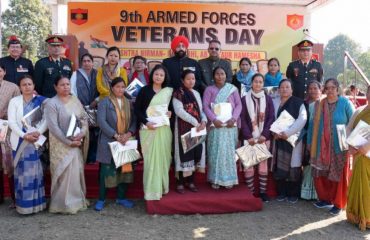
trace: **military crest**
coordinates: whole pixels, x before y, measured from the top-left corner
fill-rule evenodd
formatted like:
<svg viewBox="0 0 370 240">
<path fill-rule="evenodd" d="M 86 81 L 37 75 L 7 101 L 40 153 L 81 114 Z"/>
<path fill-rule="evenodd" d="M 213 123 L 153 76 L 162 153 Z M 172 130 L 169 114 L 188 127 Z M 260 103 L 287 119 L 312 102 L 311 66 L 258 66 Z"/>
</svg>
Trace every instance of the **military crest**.
<svg viewBox="0 0 370 240">
<path fill-rule="evenodd" d="M 292 14 L 294 15 L 287 15 L 287 26 L 293 29 L 294 30 L 296 30 L 302 27 L 303 27 L 304 21 L 304 16 L 302 15 Z"/>
<path fill-rule="evenodd" d="M 77 25 L 81 25 L 87 22 L 88 20 L 88 9 L 83 9 L 80 8 L 76 9 L 71 9 L 71 13 L 70 18 L 71 16 L 71 22 Z"/>
</svg>

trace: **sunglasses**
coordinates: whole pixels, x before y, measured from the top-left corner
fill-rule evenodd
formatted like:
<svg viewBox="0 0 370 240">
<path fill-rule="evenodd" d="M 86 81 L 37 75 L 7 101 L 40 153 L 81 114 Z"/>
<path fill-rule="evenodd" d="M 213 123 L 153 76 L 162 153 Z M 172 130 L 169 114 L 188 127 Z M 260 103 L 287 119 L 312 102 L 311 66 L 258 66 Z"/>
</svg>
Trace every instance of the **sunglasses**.
<svg viewBox="0 0 370 240">
<path fill-rule="evenodd" d="M 220 48 L 215 48 L 211 47 L 208 49 L 218 51 L 219 49 Z"/>
</svg>

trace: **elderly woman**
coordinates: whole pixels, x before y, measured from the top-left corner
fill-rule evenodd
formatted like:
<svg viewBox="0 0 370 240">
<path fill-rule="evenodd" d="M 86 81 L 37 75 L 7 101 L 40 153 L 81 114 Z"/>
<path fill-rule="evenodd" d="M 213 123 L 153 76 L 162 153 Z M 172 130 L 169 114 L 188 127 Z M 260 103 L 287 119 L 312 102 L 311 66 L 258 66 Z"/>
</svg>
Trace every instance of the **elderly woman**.
<svg viewBox="0 0 370 240">
<path fill-rule="evenodd" d="M 274 120 L 274 105 L 271 97 L 265 94 L 263 90 L 264 82 L 264 78 L 262 74 L 258 73 L 252 76 L 252 85 L 251 90 L 247 92 L 245 97 L 242 98 L 241 127 L 241 136 L 242 140 L 247 141 L 252 147 L 255 143 L 270 145 L 270 141 L 271 137 L 270 128 Z M 270 201 L 266 194 L 268 173 L 268 161 L 266 160 L 257 165 L 245 170 L 246 183 L 251 192 L 255 192 L 254 182 L 255 170 L 258 169 L 260 194 L 261 199 L 265 202 Z"/>
<path fill-rule="evenodd" d="M 370 149 L 370 142 L 368 142 L 357 148 L 359 149 L 350 148 L 351 152 L 354 156 L 354 164 L 353 171 L 348 191 L 348 203 L 346 208 L 347 220 L 352 223 L 358 225 L 361 230 L 366 230 L 366 228 L 370 228 L 370 158 L 366 156 Z M 368 87 L 366 96 L 368 104 L 357 109 L 350 121 L 347 128 L 351 132 L 361 120 L 370 125 L 370 87 Z"/>
<path fill-rule="evenodd" d="M 80 101 L 83 106 L 90 106 L 91 109 L 96 109 L 98 101 L 98 95 L 96 84 L 97 71 L 93 67 L 93 57 L 90 53 L 85 53 L 81 58 L 82 67 L 73 73 L 70 80 L 71 84 L 71 93 L 77 97 Z M 89 146 L 89 152 L 87 158 L 87 163 L 94 163 L 96 160 L 97 138 L 99 129 L 95 126 L 90 126 L 89 131 L 89 137 L 90 141 Z"/>
<path fill-rule="evenodd" d="M 198 168 L 199 170 L 204 172 L 205 156 L 205 145 L 204 143 L 197 146 L 193 149 L 185 153 L 184 152 L 181 142 L 181 135 L 182 135 L 190 131 L 193 127 L 198 131 L 205 129 L 207 121 L 206 116 L 203 111 L 201 98 L 199 93 L 195 90 L 193 88 L 196 82 L 194 72 L 190 70 L 186 70 L 182 72 L 181 80 L 182 78 L 182 86 L 173 93 L 173 107 L 176 114 L 175 127 L 175 147 L 174 156 L 176 169 L 177 185 L 176 191 L 179 193 L 184 193 L 184 184 L 193 192 L 197 192 L 198 190 L 194 184 L 194 176 L 193 172 Z"/>
<path fill-rule="evenodd" d="M 133 173 L 131 163 L 126 164 L 122 167 L 116 168 L 108 143 L 115 141 L 125 144 L 136 131 L 136 118 L 129 101 L 124 95 L 125 88 L 126 86 L 122 78 L 119 77 L 112 80 L 111 86 L 112 92 L 110 96 L 105 98 L 99 103 L 98 112 L 98 123 L 100 130 L 97 157 L 97 161 L 100 162 L 99 185 L 99 199 L 95 206 L 95 210 L 99 211 L 103 209 L 106 195 L 106 188 L 117 187 L 117 199 L 116 203 L 125 207 L 129 208 L 133 207 L 133 203 L 125 198 L 125 193 L 129 183 L 133 182 Z"/>
<path fill-rule="evenodd" d="M 317 208 L 330 208 L 330 214 L 337 215 L 345 207 L 347 198 L 346 196 L 348 184 L 349 170 L 349 165 L 347 157 L 347 150 L 340 148 L 337 125 L 347 125 L 354 111 L 354 107 L 348 99 L 339 95 L 339 83 L 335 78 L 331 78 L 325 81 L 324 87 L 327 97 L 319 101 L 315 102 L 313 113 L 313 123 L 309 125 L 307 143 L 310 147 L 310 161 L 312 168 L 315 186 L 318 196 L 319 201 L 314 204 Z"/>
<path fill-rule="evenodd" d="M 106 57 L 108 61 L 109 62 L 102 67 L 98 69 L 98 71 L 96 79 L 97 91 L 98 89 L 100 99 L 104 99 L 102 98 L 109 96 L 111 91 L 110 88 L 111 83 L 113 79 L 117 77 L 121 77 L 124 81 L 127 86 L 127 82 L 128 83 L 126 70 L 119 65 L 120 61 L 120 51 L 118 47 L 113 46 L 113 47 L 108 48 L 106 55 Z"/>
<path fill-rule="evenodd" d="M 301 198 L 308 200 L 317 200 L 317 194 L 314 185 L 312 174 L 312 168 L 309 164 L 309 160 L 310 156 L 309 150 L 307 146 L 307 133 L 308 125 L 313 123 L 313 111 L 315 102 L 320 100 L 321 96 L 322 87 L 320 82 L 314 80 L 309 82 L 307 87 L 308 91 L 308 97 L 305 101 L 306 109 L 308 105 L 308 120 L 303 131 L 302 132 L 301 136 L 303 136 L 303 160 L 302 165 L 304 166 L 303 171 L 303 179 L 301 189 Z"/>
<path fill-rule="evenodd" d="M 84 175 L 84 163 L 83 154 L 81 148 L 83 145 L 84 153 L 87 153 L 88 139 L 84 139 L 88 132 L 88 126 L 86 114 L 79 100 L 74 96 L 70 94 L 70 82 L 68 78 L 61 76 L 56 79 L 54 84 L 57 94 L 56 96 L 47 101 L 45 109 L 46 115 L 46 119 L 49 130 L 50 158 L 51 184 L 51 195 L 49 211 L 53 213 L 69 213 L 74 214 L 81 210 L 86 209 L 88 205 L 86 198 L 86 189 Z M 80 128 L 80 133 L 77 133 L 70 137 L 66 137 L 72 116 L 76 116 L 76 125 Z"/>
<path fill-rule="evenodd" d="M 14 180 L 13 175 L 13 165 L 12 150 L 10 142 L 10 131 L 9 131 L 4 143 L 0 143 L 0 203 L 4 202 L 4 197 L 3 168 L 5 174 L 7 174 L 9 183 L 12 202 L 10 206 L 11 208 L 15 207 Z M 17 85 L 11 82 L 4 80 L 4 77 L 6 73 L 5 66 L 0 66 L 0 100 L 1 98 L 0 105 L 0 119 L 7 120 L 7 114 L 9 101 L 14 97 L 20 95 L 20 91 Z"/>
<path fill-rule="evenodd" d="M 307 113 L 302 99 L 292 96 L 292 85 L 291 81 L 287 79 L 283 79 L 279 84 L 280 99 L 275 102 L 275 110 L 276 118 L 279 118 L 280 114 L 285 110 L 295 119 L 293 125 L 283 132 L 278 134 L 274 133 L 275 143 L 273 154 L 274 177 L 276 181 L 278 194 L 277 201 L 284 201 L 286 198 L 288 202 L 295 204 L 297 202 L 300 195 L 301 172 L 302 154 L 302 141 L 300 141 L 293 146 L 288 140 L 289 137 L 296 134 L 298 135 L 305 125 L 307 120 Z"/>
<path fill-rule="evenodd" d="M 145 85 L 148 85 L 149 83 L 149 74 L 147 68 L 147 59 L 141 56 L 135 56 L 133 59 L 133 67 L 134 71 L 133 71 L 129 74 L 128 79 L 130 83 L 136 78 L 142 83 Z"/>
<path fill-rule="evenodd" d="M 239 62 L 239 66 L 240 70 L 233 76 L 232 80 L 232 84 L 237 87 L 238 91 L 242 94 L 242 98 L 246 92 L 250 90 L 251 86 L 251 79 L 252 77 L 255 73 L 252 67 L 252 64 L 250 59 L 246 57 L 245 58 L 241 58 Z"/>
<path fill-rule="evenodd" d="M 166 68 L 162 65 L 156 65 L 151 72 L 150 77 L 150 84 L 141 89 L 135 103 L 135 112 L 138 119 L 138 123 L 141 125 L 140 136 L 142 150 L 144 161 L 144 176 L 143 180 L 144 188 L 144 198 L 147 200 L 160 200 L 163 194 L 167 194 L 169 190 L 169 178 L 168 174 L 171 162 L 172 134 L 170 126 L 166 125 L 156 127 L 154 122 L 148 120 L 148 113 L 153 112 L 156 108 L 169 107 L 173 90 L 172 88 L 166 87 L 168 82 L 169 76 Z M 167 108 L 166 116 L 171 118 L 171 112 Z"/>
<path fill-rule="evenodd" d="M 208 136 L 207 142 L 208 156 L 208 181 L 212 183 L 212 188 L 217 189 L 221 186 L 228 188 L 232 188 L 233 186 L 238 184 L 238 179 L 235 161 L 235 151 L 238 138 L 238 131 L 237 124 L 242 108 L 240 97 L 236 87 L 226 82 L 226 71 L 221 67 L 216 67 L 213 72 L 213 77 L 215 84 L 206 88 L 203 98 L 203 108 L 209 122 L 212 123 Z M 220 120 L 220 116 L 214 111 L 217 106 L 226 106 L 227 103 L 230 109 L 231 107 L 231 116 L 227 116 L 229 119 Z"/>
<path fill-rule="evenodd" d="M 19 79 L 19 84 L 22 95 L 14 98 L 10 101 L 8 109 L 8 116 L 9 126 L 12 131 L 10 139 L 14 158 L 14 169 L 16 209 L 19 214 L 30 214 L 40 212 L 46 208 L 43 170 L 38 151 L 34 144 L 39 139 L 41 134 L 46 131 L 47 127 L 45 119 L 42 116 L 43 103 L 46 98 L 41 96 L 33 96 L 35 86 L 31 76 L 25 75 Z M 36 124 L 33 129 L 31 127 L 25 131 L 25 127 L 22 121 L 23 117 L 34 110 L 34 116 L 39 114 Z"/>
</svg>

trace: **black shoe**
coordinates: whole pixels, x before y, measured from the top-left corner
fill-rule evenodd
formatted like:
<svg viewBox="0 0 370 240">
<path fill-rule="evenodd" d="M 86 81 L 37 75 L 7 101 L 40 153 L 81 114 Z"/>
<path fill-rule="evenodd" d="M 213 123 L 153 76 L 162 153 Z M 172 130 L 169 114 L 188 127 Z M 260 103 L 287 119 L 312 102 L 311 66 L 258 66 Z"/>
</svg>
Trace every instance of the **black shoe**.
<svg viewBox="0 0 370 240">
<path fill-rule="evenodd" d="M 267 195 L 266 193 L 262 193 L 261 192 L 260 197 L 264 203 L 265 201 L 266 203 L 270 201 L 270 199 Z"/>
</svg>

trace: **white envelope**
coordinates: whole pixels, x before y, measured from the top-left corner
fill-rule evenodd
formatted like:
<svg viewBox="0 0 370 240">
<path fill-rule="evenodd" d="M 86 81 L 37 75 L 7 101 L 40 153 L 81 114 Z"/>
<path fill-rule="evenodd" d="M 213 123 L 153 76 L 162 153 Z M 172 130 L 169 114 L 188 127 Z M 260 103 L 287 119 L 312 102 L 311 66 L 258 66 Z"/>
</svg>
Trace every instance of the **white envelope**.
<svg viewBox="0 0 370 240">
<path fill-rule="evenodd" d="M 198 136 L 202 136 L 207 134 L 206 128 L 205 128 L 202 130 L 198 132 L 197 133 L 196 127 L 192 127 L 194 128 L 191 128 L 191 136 L 192 138 Z"/>
</svg>

